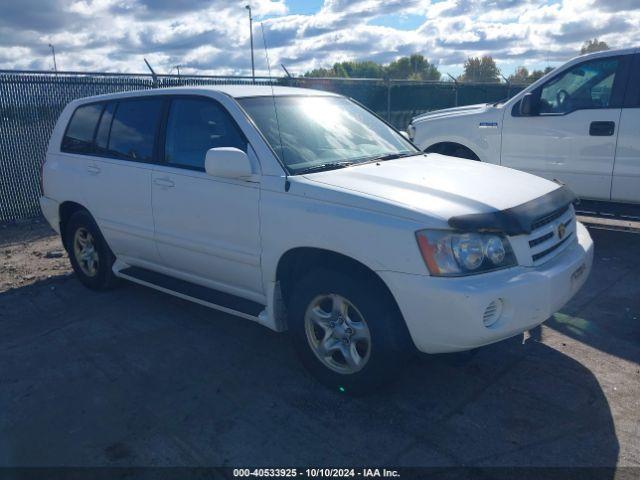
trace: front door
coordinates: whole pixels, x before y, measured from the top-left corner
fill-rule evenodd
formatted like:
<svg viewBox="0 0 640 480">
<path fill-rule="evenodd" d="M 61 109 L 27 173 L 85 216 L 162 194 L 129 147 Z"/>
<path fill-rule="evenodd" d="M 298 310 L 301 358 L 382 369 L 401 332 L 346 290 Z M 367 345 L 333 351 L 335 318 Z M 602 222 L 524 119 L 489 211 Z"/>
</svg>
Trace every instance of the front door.
<svg viewBox="0 0 640 480">
<path fill-rule="evenodd" d="M 559 73 L 533 92 L 535 109 L 532 116 L 520 116 L 517 103 L 511 111 L 506 111 L 503 123 L 501 161 L 502 165 L 522 170 L 567 184 L 579 197 L 605 200 L 609 200 L 611 195 L 611 183 L 620 118 L 626 78 L 625 57 L 606 57 L 587 61 L 573 66 Z"/>
<path fill-rule="evenodd" d="M 626 202 L 640 202 L 640 54 L 636 54 L 634 62 L 634 66 L 629 80 L 627 94 L 621 117 L 612 183 L 612 200 Z"/>
<path fill-rule="evenodd" d="M 250 150 L 246 139 L 225 108 L 213 99 L 202 97 L 173 97 L 170 103 L 166 121 L 163 150 L 163 163 L 155 167 L 152 177 L 152 201 L 156 240 L 163 265 L 183 279 L 242 296 L 259 299 L 262 294 L 259 231 L 259 205 L 260 193 L 259 182 L 212 177 L 205 173 L 204 163 L 207 150 L 216 147 L 235 147 L 245 151 Z"/>
</svg>

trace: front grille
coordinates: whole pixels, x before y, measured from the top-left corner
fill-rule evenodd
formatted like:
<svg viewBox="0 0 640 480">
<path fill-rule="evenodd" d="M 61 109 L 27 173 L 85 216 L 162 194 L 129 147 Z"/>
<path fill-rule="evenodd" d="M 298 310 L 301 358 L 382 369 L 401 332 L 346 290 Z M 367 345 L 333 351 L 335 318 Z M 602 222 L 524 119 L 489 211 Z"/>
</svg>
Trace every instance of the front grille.
<svg viewBox="0 0 640 480">
<path fill-rule="evenodd" d="M 531 231 L 536 230 L 546 225 L 563 216 L 569 209 L 571 205 L 568 205 L 537 219 L 532 223 L 531 227 Z"/>
<path fill-rule="evenodd" d="M 532 260 L 535 262 L 544 257 L 548 255 L 557 249 L 561 246 L 568 240 L 572 237 L 573 233 L 568 233 L 562 240 L 543 251 L 536 254 L 532 255 Z"/>
<path fill-rule="evenodd" d="M 576 238 L 575 231 L 576 226 L 574 210 L 572 206 L 568 206 L 544 216 L 534 222 L 534 226 L 537 226 L 528 237 L 528 244 L 533 265 L 538 265 L 552 258 L 567 246 Z"/>
</svg>

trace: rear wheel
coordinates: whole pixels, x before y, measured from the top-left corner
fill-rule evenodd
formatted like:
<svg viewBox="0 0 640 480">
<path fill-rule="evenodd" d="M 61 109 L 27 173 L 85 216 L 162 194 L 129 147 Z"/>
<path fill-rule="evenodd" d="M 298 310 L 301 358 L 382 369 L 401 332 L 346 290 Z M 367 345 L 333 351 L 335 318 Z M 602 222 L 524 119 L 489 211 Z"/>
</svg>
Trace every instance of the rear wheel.
<svg viewBox="0 0 640 480">
<path fill-rule="evenodd" d="M 369 391 L 387 381 L 397 378 L 399 370 L 412 350 L 404 322 L 390 294 L 365 275 L 351 275 L 338 271 L 319 269 L 309 273 L 297 284 L 289 304 L 289 331 L 295 347 L 303 363 L 311 373 L 327 386 L 345 393 L 360 394 Z"/>
<path fill-rule="evenodd" d="M 66 246 L 73 269 L 79 280 L 86 286 L 92 289 L 99 290 L 112 288 L 117 283 L 117 279 L 113 273 L 112 268 L 115 258 L 92 217 L 87 211 L 82 210 L 73 214 L 67 223 L 66 230 Z"/>
</svg>

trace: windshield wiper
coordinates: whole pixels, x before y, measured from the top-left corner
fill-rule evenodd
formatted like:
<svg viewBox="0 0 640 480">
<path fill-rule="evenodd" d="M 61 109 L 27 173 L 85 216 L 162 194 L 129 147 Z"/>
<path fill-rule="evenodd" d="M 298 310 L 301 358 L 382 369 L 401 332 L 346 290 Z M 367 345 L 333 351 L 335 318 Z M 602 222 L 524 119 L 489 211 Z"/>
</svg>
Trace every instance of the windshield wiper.
<svg viewBox="0 0 640 480">
<path fill-rule="evenodd" d="M 348 161 L 342 161 L 340 162 L 330 162 L 311 166 L 300 170 L 294 173 L 299 174 L 312 173 L 331 170 L 342 168 L 349 166 L 354 164 L 354 162 Z"/>
<path fill-rule="evenodd" d="M 393 160 L 412 156 L 419 155 L 419 153 L 411 152 L 405 153 L 392 153 L 374 157 L 373 158 L 369 158 L 363 161 L 358 164 L 367 163 L 371 163 L 381 161 Z"/>
</svg>

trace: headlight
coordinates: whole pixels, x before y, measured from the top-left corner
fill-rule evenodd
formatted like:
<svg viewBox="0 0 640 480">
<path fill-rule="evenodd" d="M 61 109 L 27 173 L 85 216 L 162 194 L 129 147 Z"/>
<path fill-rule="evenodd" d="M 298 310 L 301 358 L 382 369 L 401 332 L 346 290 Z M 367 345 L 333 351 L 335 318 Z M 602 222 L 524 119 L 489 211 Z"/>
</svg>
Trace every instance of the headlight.
<svg viewBox="0 0 640 480">
<path fill-rule="evenodd" d="M 515 266 L 517 262 L 509 241 L 505 236 L 494 234 L 460 233 L 438 230 L 423 230 L 416 233 L 419 248 L 426 265 L 430 273 L 435 276 L 457 276 L 473 274 Z"/>
</svg>

